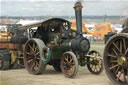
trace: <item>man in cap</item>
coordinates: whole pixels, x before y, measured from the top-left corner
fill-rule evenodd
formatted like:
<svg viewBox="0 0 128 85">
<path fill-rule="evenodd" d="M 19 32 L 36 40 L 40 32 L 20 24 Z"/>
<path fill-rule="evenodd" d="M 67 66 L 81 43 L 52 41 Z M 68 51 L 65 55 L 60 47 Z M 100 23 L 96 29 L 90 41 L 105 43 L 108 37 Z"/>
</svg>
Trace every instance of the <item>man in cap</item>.
<svg viewBox="0 0 128 85">
<path fill-rule="evenodd" d="M 127 17 L 124 22 L 122 26 L 123 30 L 121 31 L 124 33 L 128 33 L 128 17 Z"/>
</svg>

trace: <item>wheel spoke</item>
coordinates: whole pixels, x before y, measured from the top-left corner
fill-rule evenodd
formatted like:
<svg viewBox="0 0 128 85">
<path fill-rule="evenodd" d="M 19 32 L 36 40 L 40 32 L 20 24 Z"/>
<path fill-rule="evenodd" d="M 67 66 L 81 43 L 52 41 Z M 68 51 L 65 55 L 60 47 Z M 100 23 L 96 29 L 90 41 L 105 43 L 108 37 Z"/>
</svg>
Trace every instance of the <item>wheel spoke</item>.
<svg viewBox="0 0 128 85">
<path fill-rule="evenodd" d="M 89 60 L 92 61 L 95 59 L 91 57 L 90 56 Z"/>
<path fill-rule="evenodd" d="M 67 62 L 65 60 L 64 62 L 63 60 L 63 64 L 65 67 Z"/>
<path fill-rule="evenodd" d="M 97 65 L 97 69 L 99 72 L 100 68 L 99 65 Z"/>
<path fill-rule="evenodd" d="M 117 57 L 118 55 L 114 48 L 112 48 L 113 51 L 116 55 Z"/>
<path fill-rule="evenodd" d="M 39 60 L 40 57 L 39 56 L 35 56 L 35 58 L 36 60 Z M 37 59 L 38 58 L 38 59 Z"/>
<path fill-rule="evenodd" d="M 30 44 L 28 45 L 30 49 L 34 52 L 34 50 Z"/>
<path fill-rule="evenodd" d="M 122 53 L 122 40 L 120 40 L 120 53 Z"/>
<path fill-rule="evenodd" d="M 38 52 L 34 55 L 36 56 L 40 54 L 40 52 Z"/>
<path fill-rule="evenodd" d="M 91 70 L 94 70 L 94 65 L 92 65 Z"/>
<path fill-rule="evenodd" d="M 95 56 L 96 54 L 94 51 L 93 55 Z"/>
<path fill-rule="evenodd" d="M 116 72 L 115 70 L 115 74 L 117 74 L 119 70 L 120 66 L 118 66 Z"/>
<path fill-rule="evenodd" d="M 101 59 L 99 65 L 102 65 L 102 61 Z"/>
<path fill-rule="evenodd" d="M 27 55 L 31 55 L 31 53 L 30 52 L 26 52 Z"/>
<path fill-rule="evenodd" d="M 114 42 L 113 43 L 113 44 L 120 53 L 120 50 Z"/>
<path fill-rule="evenodd" d="M 33 45 L 32 48 L 33 46 L 33 51 L 35 51 L 35 43 L 33 41 Z"/>
<path fill-rule="evenodd" d="M 94 67 L 92 66 L 94 65 L 90 64 L 90 68 Z"/>
<path fill-rule="evenodd" d="M 109 68 L 110 70 L 118 66 L 118 64 L 115 65 Z"/>
<path fill-rule="evenodd" d="M 38 51 L 38 47 L 36 45 L 34 52 Z"/>
<path fill-rule="evenodd" d="M 40 57 L 35 58 L 39 60 L 40 60 Z"/>
<path fill-rule="evenodd" d="M 63 61 L 63 65 L 67 64 L 65 63 L 67 62 Z"/>
<path fill-rule="evenodd" d="M 33 49 L 34 47 L 33 51 L 36 53 L 38 50 L 39 52 L 38 46 L 35 44 L 33 44 Z"/>
<path fill-rule="evenodd" d="M 126 49 L 126 42 L 124 37 L 123 39 L 123 43 L 125 51 Z"/>
<path fill-rule="evenodd" d="M 109 61 L 112 63 L 117 63 L 117 60 L 111 60 L 113 61 Z"/>
<path fill-rule="evenodd" d="M 27 61 L 28 64 L 32 62 L 35 62 L 33 61 L 35 60 L 31 59 Z"/>
<path fill-rule="evenodd" d="M 101 68 L 101 64 L 98 65 L 99 69 Z"/>
<path fill-rule="evenodd" d="M 70 64 L 73 60 L 73 59 L 72 57 L 69 62 Z"/>
<path fill-rule="evenodd" d="M 128 52 L 128 47 L 125 52 L 125 56 Z"/>
<path fill-rule="evenodd" d="M 66 56 L 65 59 L 68 63 L 68 56 Z"/>
<path fill-rule="evenodd" d="M 72 66 L 71 69 L 74 70 L 75 68 L 75 66 Z"/>
<path fill-rule="evenodd" d="M 108 54 L 108 56 L 115 58 L 117 58 L 117 57 L 111 54 Z"/>
<path fill-rule="evenodd" d="M 117 76 L 117 80 L 119 80 L 121 76 L 123 70 L 121 70 L 121 73 L 120 71 L 118 78 Z"/>
<path fill-rule="evenodd" d="M 68 56 L 68 59 L 69 63 L 72 58 L 72 56 Z"/>
<path fill-rule="evenodd" d="M 73 71 L 71 67 L 68 71 L 68 75 L 72 75 L 73 73 Z"/>
<path fill-rule="evenodd" d="M 98 55 L 98 53 L 95 53 L 95 59 Z"/>
<path fill-rule="evenodd" d="M 95 64 L 95 72 L 97 72 L 97 68 Z"/>
<path fill-rule="evenodd" d="M 34 67 L 35 63 L 34 61 L 33 64 L 31 66 L 30 70 L 32 71 Z"/>
<path fill-rule="evenodd" d="M 96 72 L 96 68 L 94 64 L 93 69 L 94 67 L 94 72 Z"/>
<path fill-rule="evenodd" d="M 95 65 L 93 65 L 93 70 L 95 73 Z"/>
<path fill-rule="evenodd" d="M 39 66 L 39 62 L 36 61 L 36 64 L 38 68 Z"/>
<path fill-rule="evenodd" d="M 32 44 L 33 52 L 35 47 L 35 42 L 33 42 Z"/>
</svg>

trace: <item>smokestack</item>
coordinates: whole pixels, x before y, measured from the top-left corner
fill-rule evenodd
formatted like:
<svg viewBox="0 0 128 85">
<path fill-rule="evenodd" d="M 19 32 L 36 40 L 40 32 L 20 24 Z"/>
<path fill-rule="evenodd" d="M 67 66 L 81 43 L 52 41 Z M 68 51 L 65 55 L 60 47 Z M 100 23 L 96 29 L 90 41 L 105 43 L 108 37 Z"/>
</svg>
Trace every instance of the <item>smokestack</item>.
<svg viewBox="0 0 128 85">
<path fill-rule="evenodd" d="M 83 7 L 80 2 L 76 2 L 74 7 L 75 11 L 76 22 L 77 30 L 78 33 L 82 33 L 82 9 Z"/>
</svg>

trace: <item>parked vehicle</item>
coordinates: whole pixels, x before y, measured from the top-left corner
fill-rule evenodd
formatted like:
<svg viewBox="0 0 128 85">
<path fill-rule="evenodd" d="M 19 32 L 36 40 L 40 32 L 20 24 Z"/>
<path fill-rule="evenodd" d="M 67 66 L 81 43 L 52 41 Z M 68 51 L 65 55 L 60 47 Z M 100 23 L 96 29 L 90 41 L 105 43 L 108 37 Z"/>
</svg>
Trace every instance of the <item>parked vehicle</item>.
<svg viewBox="0 0 128 85">
<path fill-rule="evenodd" d="M 82 6 L 80 2 L 77 2 L 75 5 L 74 10 L 75 8 L 77 31 L 71 30 L 71 23 L 68 21 L 64 19 L 58 18 L 54 18 L 46 20 L 43 22 L 36 23 L 34 24 L 23 26 L 22 25 L 21 30 L 29 29 L 30 28 L 34 27 L 38 27 L 37 29 L 33 34 L 32 38 L 29 39 L 26 43 L 24 49 L 24 63 L 26 68 L 29 73 L 34 74 L 40 74 L 44 72 L 46 67 L 46 65 L 52 65 L 56 71 L 62 71 L 66 77 L 73 78 L 75 77 L 78 71 L 79 65 L 82 66 L 88 65 L 87 66 L 90 72 L 94 74 L 98 74 L 102 72 L 103 69 L 102 64 L 102 58 L 99 52 L 95 51 L 96 50 L 90 51 L 89 52 L 90 47 L 90 43 L 88 39 L 84 37 L 83 36 L 84 33 L 82 31 Z"/>
<path fill-rule="evenodd" d="M 4 30 L 5 31 L 1 30 L 0 33 L 0 68 L 1 70 L 5 70 L 13 68 L 19 68 L 24 67 L 23 58 L 23 48 L 25 43 L 28 39 L 24 34 L 25 31 L 21 31 L 19 30 L 19 26 L 22 26 L 19 24 L 0 24 L 6 26 L 6 31 Z"/>
<path fill-rule="evenodd" d="M 107 75 L 111 81 L 112 80 L 116 85 L 128 85 L 128 20 L 127 18 L 123 26 L 123 28 L 124 28 L 121 33 L 116 34 L 109 38 L 106 44 L 104 51 L 104 58 L 103 56 L 105 70 Z"/>
</svg>

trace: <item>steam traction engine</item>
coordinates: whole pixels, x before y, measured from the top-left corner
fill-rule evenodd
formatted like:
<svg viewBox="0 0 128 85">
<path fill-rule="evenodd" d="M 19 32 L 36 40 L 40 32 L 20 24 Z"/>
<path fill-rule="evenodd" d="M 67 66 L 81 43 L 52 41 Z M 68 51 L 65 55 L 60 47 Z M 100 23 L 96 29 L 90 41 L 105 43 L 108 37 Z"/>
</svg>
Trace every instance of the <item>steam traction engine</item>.
<svg viewBox="0 0 128 85">
<path fill-rule="evenodd" d="M 127 18 L 124 24 L 123 23 L 123 28 L 124 28 L 121 33 L 112 35 L 112 37 L 109 37 L 111 38 L 107 41 L 104 51 L 104 65 L 106 72 L 106 73 L 110 80 L 111 80 L 117 85 L 128 85 L 128 20 Z"/>
<path fill-rule="evenodd" d="M 28 29 L 34 27 L 38 27 L 36 31 L 31 34 L 33 34 L 31 39 L 26 42 L 24 49 L 24 62 L 25 66 L 29 73 L 34 74 L 39 74 L 43 73 L 45 69 L 47 64 L 52 65 L 56 71 L 62 71 L 66 77 L 73 78 L 75 77 L 78 71 L 79 64 L 81 66 L 85 66 L 87 63 L 87 66 L 90 72 L 91 72 L 94 74 L 99 74 L 102 70 L 102 62 L 101 55 L 96 51 L 90 51 L 89 53 L 90 45 L 89 40 L 82 36 L 82 11 L 81 13 L 82 7 L 80 2 L 77 2 L 74 7 L 76 16 L 77 30 L 78 31 L 71 30 L 71 23 L 68 21 L 63 19 L 57 18 L 53 18 L 40 23 L 31 24 L 31 25 L 22 26 L 21 29 L 21 30 Z"/>
<path fill-rule="evenodd" d="M 7 26 L 7 31 L 0 31 L 0 69 L 2 70 L 6 70 L 12 68 L 19 68 L 24 67 L 23 58 L 23 47 L 25 42 L 26 42 L 28 38 L 23 35 L 24 31 L 19 31 L 18 27 L 22 25 L 19 24 L 2 24 Z"/>
</svg>

